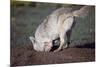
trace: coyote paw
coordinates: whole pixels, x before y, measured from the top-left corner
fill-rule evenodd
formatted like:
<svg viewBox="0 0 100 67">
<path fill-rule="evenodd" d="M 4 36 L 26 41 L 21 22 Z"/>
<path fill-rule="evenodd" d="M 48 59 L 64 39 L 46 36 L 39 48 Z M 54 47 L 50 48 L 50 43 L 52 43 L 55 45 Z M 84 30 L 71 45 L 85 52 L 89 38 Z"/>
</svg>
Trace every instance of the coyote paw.
<svg viewBox="0 0 100 67">
<path fill-rule="evenodd" d="M 57 52 L 61 50 L 62 49 L 58 49 L 54 50 L 54 52 Z"/>
</svg>

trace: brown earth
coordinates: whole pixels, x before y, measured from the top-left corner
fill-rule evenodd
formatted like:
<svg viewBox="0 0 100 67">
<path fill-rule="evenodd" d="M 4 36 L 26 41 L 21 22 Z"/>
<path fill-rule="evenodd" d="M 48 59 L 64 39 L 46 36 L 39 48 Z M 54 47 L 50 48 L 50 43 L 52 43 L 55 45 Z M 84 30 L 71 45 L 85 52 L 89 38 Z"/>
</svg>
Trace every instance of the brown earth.
<svg viewBox="0 0 100 67">
<path fill-rule="evenodd" d="M 49 64 L 53 64 L 66 63 L 81 62 L 86 62 L 95 61 L 95 48 L 76 48 L 78 47 L 65 49 L 63 50 L 55 53 L 53 52 L 37 52 L 33 50 L 32 46 L 28 45 L 30 46 L 18 47 L 14 48 L 16 47 L 12 48 L 11 49 L 11 66 L 21 66 L 25 65 L 23 66 L 28 65 L 34 65 Z"/>
</svg>

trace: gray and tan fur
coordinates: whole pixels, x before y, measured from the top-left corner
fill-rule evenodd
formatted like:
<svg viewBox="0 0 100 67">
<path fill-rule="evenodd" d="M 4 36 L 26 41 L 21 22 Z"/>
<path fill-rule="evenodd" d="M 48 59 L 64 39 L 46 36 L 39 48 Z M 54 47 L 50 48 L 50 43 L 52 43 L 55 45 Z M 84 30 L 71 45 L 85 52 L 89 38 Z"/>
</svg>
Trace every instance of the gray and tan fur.
<svg viewBox="0 0 100 67">
<path fill-rule="evenodd" d="M 48 16 L 44 19 L 44 21 L 40 24 L 35 33 L 35 38 L 31 36 L 29 37 L 32 42 L 33 46 L 33 48 L 37 51 L 42 51 L 49 52 L 53 46 L 52 41 L 59 37 L 60 39 L 60 45 L 58 49 L 54 50 L 54 52 L 60 51 L 62 49 L 67 48 L 68 44 L 65 43 L 65 38 L 67 38 L 66 36 L 66 32 L 70 30 L 74 22 L 74 17 L 83 17 L 87 15 L 89 10 L 89 7 L 88 6 L 84 6 L 78 10 L 74 10 L 73 12 L 72 8 L 67 8 L 61 7 L 63 8 L 58 9 L 53 12 Z"/>
</svg>

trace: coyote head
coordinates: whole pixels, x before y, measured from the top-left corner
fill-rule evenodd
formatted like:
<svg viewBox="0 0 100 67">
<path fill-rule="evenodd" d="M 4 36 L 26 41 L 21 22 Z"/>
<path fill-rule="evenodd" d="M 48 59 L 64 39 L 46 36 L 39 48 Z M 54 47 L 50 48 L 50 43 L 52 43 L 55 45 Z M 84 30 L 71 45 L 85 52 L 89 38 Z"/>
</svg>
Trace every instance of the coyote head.
<svg viewBox="0 0 100 67">
<path fill-rule="evenodd" d="M 35 40 L 35 38 L 31 36 L 29 38 L 31 41 L 33 45 L 34 50 L 38 51 L 42 51 L 49 52 L 51 50 L 52 46 L 52 42 L 43 42 L 39 41 L 39 42 Z"/>
</svg>

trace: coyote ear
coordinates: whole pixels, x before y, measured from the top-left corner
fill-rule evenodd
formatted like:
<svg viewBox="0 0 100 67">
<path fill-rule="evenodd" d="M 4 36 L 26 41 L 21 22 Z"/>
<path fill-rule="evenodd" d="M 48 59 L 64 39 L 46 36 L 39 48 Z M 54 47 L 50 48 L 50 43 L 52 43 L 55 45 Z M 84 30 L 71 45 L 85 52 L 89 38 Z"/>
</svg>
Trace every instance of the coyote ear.
<svg viewBox="0 0 100 67">
<path fill-rule="evenodd" d="M 29 38 L 31 41 L 33 45 L 35 42 L 35 38 L 31 36 Z"/>
</svg>

